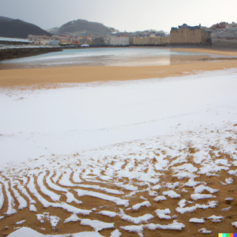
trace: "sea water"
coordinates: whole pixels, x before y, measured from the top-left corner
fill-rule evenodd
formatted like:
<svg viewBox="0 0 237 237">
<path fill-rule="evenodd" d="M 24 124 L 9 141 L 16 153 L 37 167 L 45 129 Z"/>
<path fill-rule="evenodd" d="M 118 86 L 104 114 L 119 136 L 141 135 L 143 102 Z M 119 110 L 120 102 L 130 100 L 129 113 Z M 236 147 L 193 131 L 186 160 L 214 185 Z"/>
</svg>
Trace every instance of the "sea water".
<svg viewBox="0 0 237 237">
<path fill-rule="evenodd" d="M 88 65 L 95 65 L 93 66 L 104 65 L 112 66 L 114 65 L 119 66 L 123 66 L 130 65 L 134 66 L 150 64 L 155 65 L 170 65 L 170 56 L 182 56 L 197 55 L 201 55 L 200 53 L 184 52 L 180 52 L 173 50 L 168 49 L 152 48 L 131 48 L 95 48 L 63 49 L 63 51 L 55 52 L 33 56 L 15 59 L 0 61 L 1 68 L 10 66 L 9 64 L 14 67 L 18 68 L 43 67 L 53 66 Z M 142 60 L 146 58 L 148 61 Z M 153 61 L 149 60 L 149 59 L 153 59 Z"/>
</svg>

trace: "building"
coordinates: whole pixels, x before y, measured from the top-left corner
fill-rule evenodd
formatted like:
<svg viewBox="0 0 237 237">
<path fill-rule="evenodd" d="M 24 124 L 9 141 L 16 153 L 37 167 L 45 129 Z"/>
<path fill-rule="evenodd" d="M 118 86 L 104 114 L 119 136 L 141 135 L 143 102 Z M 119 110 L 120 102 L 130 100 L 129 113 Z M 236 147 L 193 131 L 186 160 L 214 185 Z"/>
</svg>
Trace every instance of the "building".
<svg viewBox="0 0 237 237">
<path fill-rule="evenodd" d="M 233 22 L 231 23 L 225 22 L 222 22 L 215 24 L 210 27 L 212 30 L 218 30 L 222 29 L 235 28 L 237 27 L 237 23 Z"/>
<path fill-rule="evenodd" d="M 53 40 L 49 41 L 48 45 L 51 46 L 59 46 L 60 43 L 62 43 L 58 40 Z"/>
<path fill-rule="evenodd" d="M 212 30 L 208 28 L 202 27 L 200 26 L 202 25 L 192 27 L 187 25 L 188 24 L 182 24 L 184 25 L 180 26 L 177 28 L 172 27 L 170 33 L 170 44 L 173 45 L 207 45 L 211 44 L 211 36 Z"/>
<path fill-rule="evenodd" d="M 86 44 L 87 43 L 87 39 L 85 38 L 81 38 L 79 41 L 80 44 Z"/>
<path fill-rule="evenodd" d="M 50 36 L 40 35 L 28 35 L 28 39 L 31 41 L 33 41 L 35 45 L 48 45 L 50 41 L 54 40 L 54 38 Z"/>
<path fill-rule="evenodd" d="M 231 23 L 225 22 L 221 22 L 216 24 L 210 27 L 213 29 L 212 35 L 211 33 L 212 44 L 213 46 L 220 47 L 237 47 L 237 23 L 233 22 Z"/>
<path fill-rule="evenodd" d="M 229 27 L 225 29 L 223 29 L 215 30 L 212 34 L 211 36 L 212 40 L 212 45 L 218 47 L 236 47 L 237 49 L 237 27 Z"/>
<path fill-rule="evenodd" d="M 118 33 L 108 36 L 108 38 L 104 40 L 106 41 L 110 44 L 108 45 L 117 46 L 129 46 L 129 36 L 125 33 Z"/>
<path fill-rule="evenodd" d="M 163 37 L 157 36 L 159 37 L 137 37 L 131 38 L 130 43 L 131 45 L 138 46 L 162 46 L 170 44 L 170 38 L 169 36 Z"/>
</svg>

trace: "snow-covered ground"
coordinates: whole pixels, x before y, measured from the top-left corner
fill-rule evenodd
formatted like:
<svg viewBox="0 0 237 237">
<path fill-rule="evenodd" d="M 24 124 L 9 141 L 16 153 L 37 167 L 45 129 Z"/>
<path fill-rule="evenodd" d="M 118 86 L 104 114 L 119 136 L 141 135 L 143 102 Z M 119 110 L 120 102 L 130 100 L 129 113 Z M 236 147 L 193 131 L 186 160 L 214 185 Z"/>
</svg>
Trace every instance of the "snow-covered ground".
<svg viewBox="0 0 237 237">
<path fill-rule="evenodd" d="M 220 72 L 206 73 L 199 75 L 176 78 L 156 79 L 121 82 L 81 84 L 74 87 L 48 90 L 38 90 L 12 91 L 2 90 L 0 94 L 0 106 L 1 110 L 0 119 L 0 155 L 5 158 L 0 160 L 1 166 L 8 161 L 25 161 L 29 158 L 37 158 L 43 155 L 67 155 L 84 150 L 155 136 L 169 135 L 176 131 L 194 130 L 203 127 L 213 128 L 231 122 L 236 122 L 237 80 L 236 70 L 224 70 Z"/>
<path fill-rule="evenodd" d="M 56 233 L 61 227 L 74 223 L 80 223 L 81 228 L 88 225 L 91 229 L 87 236 L 103 236 L 103 229 L 111 230 L 111 236 L 125 235 L 131 232 L 143 236 L 148 236 L 146 231 L 189 230 L 199 233 L 207 234 L 216 232 L 215 222 L 221 227 L 223 221 L 228 228 L 234 228 L 236 219 L 226 219 L 234 210 L 231 205 L 235 200 L 235 194 L 231 191 L 236 183 L 237 167 L 237 69 L 212 72 L 205 72 L 195 75 L 176 78 L 139 80 L 135 81 L 65 85 L 58 89 L 24 90 L 1 90 L 0 96 L 0 222 L 3 230 L 7 225 L 10 232 L 19 227 L 25 226 L 42 233 Z M 25 236 L 24 233 L 34 233 L 29 228 L 22 228 L 9 236 Z M 10 218 L 22 212 L 26 219 L 17 219 L 15 226 L 10 227 Z M 31 218 L 36 218 L 36 223 L 29 222 Z M 124 221 L 124 225 L 119 224 L 118 218 Z M 39 233 L 34 236 L 45 236 Z"/>
</svg>

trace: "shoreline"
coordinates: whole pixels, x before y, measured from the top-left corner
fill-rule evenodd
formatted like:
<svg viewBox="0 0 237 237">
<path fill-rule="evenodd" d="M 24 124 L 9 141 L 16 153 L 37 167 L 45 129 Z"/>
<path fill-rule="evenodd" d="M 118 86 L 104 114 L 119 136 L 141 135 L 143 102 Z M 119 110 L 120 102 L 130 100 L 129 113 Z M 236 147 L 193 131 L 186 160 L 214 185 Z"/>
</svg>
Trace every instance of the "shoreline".
<svg viewBox="0 0 237 237">
<path fill-rule="evenodd" d="M 180 51 L 204 53 L 228 56 L 224 58 L 214 56 L 211 58 L 207 55 L 203 55 L 198 57 L 186 56 L 176 57 L 176 63 L 169 65 L 159 65 L 153 66 L 149 65 L 145 66 L 80 66 L 75 66 L 40 68 L 6 69 L 0 70 L 0 88 L 14 87 L 18 87 L 22 88 L 31 86 L 35 86 L 38 88 L 46 88 L 51 87 L 50 85 L 60 83 L 81 83 L 115 81 L 120 81 L 144 79 L 174 77 L 194 74 L 198 71 L 211 71 L 234 68 L 237 68 L 237 62 L 236 58 L 227 58 L 237 56 L 237 51 L 232 50 L 232 51 L 215 50 L 203 48 L 176 48 L 175 51 Z M 138 60 L 146 62 L 143 58 L 138 59 Z"/>
</svg>

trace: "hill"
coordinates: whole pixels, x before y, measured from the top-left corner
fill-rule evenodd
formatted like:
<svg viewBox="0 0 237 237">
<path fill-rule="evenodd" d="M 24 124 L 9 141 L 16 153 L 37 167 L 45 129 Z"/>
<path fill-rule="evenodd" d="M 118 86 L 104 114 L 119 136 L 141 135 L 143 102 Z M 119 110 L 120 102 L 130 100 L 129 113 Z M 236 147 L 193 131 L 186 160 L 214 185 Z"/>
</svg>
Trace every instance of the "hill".
<svg viewBox="0 0 237 237">
<path fill-rule="evenodd" d="M 27 38 L 29 34 L 38 35 L 45 35 L 49 36 L 52 35 L 48 32 L 33 24 L 22 21 L 18 19 L 13 19 L 5 17 L 1 17 L 0 15 L 0 36 L 2 37 L 21 38 Z"/>
<path fill-rule="evenodd" d="M 103 35 L 107 35 L 112 33 L 113 32 L 119 32 L 116 29 L 109 27 L 106 26 L 101 23 L 94 22 L 90 22 L 86 20 L 83 20 L 79 19 L 77 20 L 71 21 L 65 24 L 58 28 L 55 28 L 48 30 L 48 32 L 59 35 L 64 35 L 83 36 L 90 36 L 91 34 L 94 36 Z"/>
<path fill-rule="evenodd" d="M 52 34 L 56 34 L 57 30 L 58 32 L 59 27 L 53 27 L 55 28 L 46 29 L 46 31 Z"/>
</svg>

